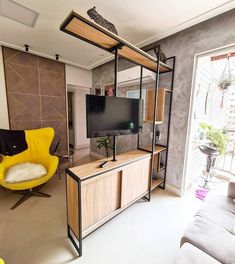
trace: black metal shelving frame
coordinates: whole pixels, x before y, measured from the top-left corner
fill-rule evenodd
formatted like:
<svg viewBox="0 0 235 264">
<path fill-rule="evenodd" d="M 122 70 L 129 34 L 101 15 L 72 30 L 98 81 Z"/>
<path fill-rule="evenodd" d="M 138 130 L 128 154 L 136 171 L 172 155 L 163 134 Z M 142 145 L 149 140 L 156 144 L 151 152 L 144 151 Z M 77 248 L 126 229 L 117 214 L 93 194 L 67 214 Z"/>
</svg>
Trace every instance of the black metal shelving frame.
<svg viewBox="0 0 235 264">
<path fill-rule="evenodd" d="M 166 62 L 171 61 L 172 61 L 172 67 L 169 71 L 160 73 L 159 68 L 159 63 L 157 66 L 156 74 L 156 78 L 154 92 L 154 105 L 152 128 L 152 138 L 151 151 L 145 149 L 140 147 L 140 136 L 138 133 L 137 144 L 137 148 L 151 153 L 151 166 L 150 179 L 148 197 L 145 196 L 144 198 L 149 201 L 151 200 L 151 191 L 157 187 L 159 187 L 163 189 L 165 189 L 166 185 L 167 167 L 168 157 L 168 152 L 170 132 L 171 118 L 172 103 L 172 99 L 174 84 L 174 80 L 175 66 L 176 58 L 177 57 L 173 56 L 172 57 L 166 58 Z M 155 154 L 155 140 L 156 128 L 157 124 L 155 123 L 157 112 L 157 108 L 159 85 L 160 80 L 160 76 L 165 73 L 169 73 L 170 72 L 171 74 L 170 85 L 170 89 L 169 97 L 170 95 L 169 110 L 169 114 L 167 128 L 167 132 L 166 145 L 157 145 L 163 147 L 164 147 L 166 152 L 165 161 L 164 171 L 164 174 L 163 181 L 160 185 L 156 185 L 153 189 L 152 185 L 152 181 L 154 174 L 154 157 L 155 155 L 159 155 L 159 153 Z M 160 61 L 160 53 L 161 47 L 159 43 L 158 45 L 146 51 L 147 52 L 154 50 L 157 55 L 157 61 Z M 142 99 L 142 81 L 143 67 L 141 67 L 140 78 L 140 97 L 138 98 Z"/>
<path fill-rule="evenodd" d="M 62 31 L 80 39 L 114 54 L 114 96 L 117 97 L 117 90 L 118 86 L 117 79 L 119 58 L 124 56 L 119 56 L 118 51 L 124 47 L 122 46 L 126 46 L 130 48 L 134 51 L 140 54 L 156 64 L 156 69 L 154 70 L 144 66 L 142 63 L 133 62 L 140 66 L 140 84 L 139 88 L 140 94 L 139 98 L 142 99 L 142 94 L 143 84 L 142 80 L 143 72 L 143 68 L 145 68 L 155 72 L 156 74 L 156 78 L 154 92 L 154 106 L 152 128 L 153 135 L 152 139 L 151 150 L 148 150 L 140 147 L 140 134 L 137 135 L 137 149 L 152 153 L 151 154 L 151 168 L 149 178 L 149 186 L 148 191 L 143 194 L 142 198 L 148 201 L 152 200 L 151 199 L 151 192 L 153 189 L 152 185 L 152 181 L 154 170 L 154 155 L 159 155 L 155 153 L 155 143 L 156 123 L 155 123 L 157 112 L 157 104 L 159 88 L 159 83 L 161 74 L 168 73 L 170 72 L 172 75 L 171 80 L 169 113 L 168 123 L 167 140 L 166 145 L 161 147 L 164 147 L 166 152 L 164 174 L 163 181 L 161 181 L 161 184 L 154 186 L 156 187 L 158 186 L 165 189 L 166 183 L 167 164 L 168 156 L 168 151 L 170 131 L 171 117 L 172 102 L 172 98 L 174 83 L 175 63 L 176 59 L 175 56 L 170 57 L 166 59 L 166 62 L 172 61 L 172 67 L 170 67 L 166 64 L 160 61 L 160 44 L 148 50 L 144 51 L 139 49 L 133 45 L 118 37 L 112 34 L 105 29 L 75 13 L 73 11 L 63 23 L 60 28 Z M 67 30 L 67 26 L 74 18 L 79 19 L 90 26 L 112 38 L 117 39 L 120 43 L 112 48 L 105 48 L 87 39 L 72 32 Z M 66 172 L 77 182 L 78 186 L 78 192 L 79 210 L 80 212 L 78 222 L 79 236 L 77 237 L 73 232 L 67 222 L 67 228 L 68 236 L 81 257 L 82 253 L 82 236 L 81 197 L 81 181 L 71 170 L 67 169 Z M 113 157 L 112 161 L 116 162 L 116 136 L 113 136 Z M 154 58 L 147 53 L 149 50 L 154 50 L 157 55 L 157 58 Z M 160 67 L 165 67 L 164 71 L 160 71 Z M 131 63 L 134 61 L 130 59 Z M 124 59 L 129 59 L 124 57 Z"/>
</svg>

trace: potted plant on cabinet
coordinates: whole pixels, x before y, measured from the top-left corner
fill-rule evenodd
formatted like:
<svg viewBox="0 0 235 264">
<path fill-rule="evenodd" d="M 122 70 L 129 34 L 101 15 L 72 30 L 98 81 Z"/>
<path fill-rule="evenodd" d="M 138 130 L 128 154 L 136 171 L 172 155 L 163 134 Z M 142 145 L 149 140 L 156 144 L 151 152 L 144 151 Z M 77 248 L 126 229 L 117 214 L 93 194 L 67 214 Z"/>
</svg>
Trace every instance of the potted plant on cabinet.
<svg viewBox="0 0 235 264">
<path fill-rule="evenodd" d="M 101 137 L 96 141 L 96 145 L 98 149 L 104 148 L 106 153 L 106 157 L 110 156 L 109 155 L 109 149 L 113 149 L 112 144 L 111 138 L 108 136 L 104 136 L 106 137 Z"/>
</svg>

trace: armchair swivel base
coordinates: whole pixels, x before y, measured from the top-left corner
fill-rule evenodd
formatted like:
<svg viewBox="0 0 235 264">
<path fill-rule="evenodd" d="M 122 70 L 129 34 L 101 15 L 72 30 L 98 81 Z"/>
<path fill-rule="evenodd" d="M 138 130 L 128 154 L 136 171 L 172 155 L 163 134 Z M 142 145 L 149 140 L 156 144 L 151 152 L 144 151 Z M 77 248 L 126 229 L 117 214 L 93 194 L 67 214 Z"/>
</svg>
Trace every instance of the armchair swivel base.
<svg viewBox="0 0 235 264">
<path fill-rule="evenodd" d="M 23 195 L 20 199 L 20 200 L 11 207 L 11 210 L 14 210 L 16 208 L 25 201 L 32 196 L 36 196 L 41 197 L 50 198 L 51 196 L 51 195 L 41 192 L 37 190 L 39 188 L 31 188 L 31 189 L 20 191 L 15 191 L 13 192 L 17 194 L 21 194 Z"/>
</svg>

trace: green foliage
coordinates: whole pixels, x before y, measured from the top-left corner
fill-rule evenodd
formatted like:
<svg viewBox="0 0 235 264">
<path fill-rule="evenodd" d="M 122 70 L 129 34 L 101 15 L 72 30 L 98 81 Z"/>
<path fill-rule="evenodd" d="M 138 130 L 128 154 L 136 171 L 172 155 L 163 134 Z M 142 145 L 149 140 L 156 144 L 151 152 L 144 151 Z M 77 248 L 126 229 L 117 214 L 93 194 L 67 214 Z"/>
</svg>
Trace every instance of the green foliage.
<svg viewBox="0 0 235 264">
<path fill-rule="evenodd" d="M 206 136 L 208 140 L 209 139 L 213 145 L 217 148 L 220 153 L 220 154 L 224 154 L 225 152 L 226 145 L 228 141 L 228 139 L 227 135 L 224 134 L 222 130 L 217 129 L 212 126 L 205 123 L 202 123 L 199 125 L 201 129 L 202 129 L 206 132 Z"/>
<path fill-rule="evenodd" d="M 105 148 L 106 154 L 107 158 L 109 154 L 108 151 L 109 149 L 113 149 L 112 144 L 111 138 L 107 136 L 103 137 L 101 137 L 96 141 L 96 145 L 98 149 Z"/>
<path fill-rule="evenodd" d="M 201 129 L 205 130 L 209 130 L 213 128 L 213 126 L 209 125 L 208 124 L 203 122 L 204 123 L 200 123 L 199 126 Z"/>
</svg>

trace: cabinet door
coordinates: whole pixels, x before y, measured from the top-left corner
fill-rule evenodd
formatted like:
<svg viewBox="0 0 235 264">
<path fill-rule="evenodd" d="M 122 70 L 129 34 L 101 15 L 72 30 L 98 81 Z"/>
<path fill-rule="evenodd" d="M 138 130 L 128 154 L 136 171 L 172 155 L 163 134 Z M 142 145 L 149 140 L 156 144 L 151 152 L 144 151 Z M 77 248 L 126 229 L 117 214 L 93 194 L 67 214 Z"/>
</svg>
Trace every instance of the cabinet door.
<svg viewBox="0 0 235 264">
<path fill-rule="evenodd" d="M 113 171 L 109 173 L 104 174 L 86 181 L 82 182 L 81 194 L 82 200 L 81 198 L 82 204 L 82 227 L 83 231 L 95 224 L 104 218 L 112 213 L 120 207 L 120 202 L 121 180 L 121 170 L 117 171 Z"/>
<path fill-rule="evenodd" d="M 125 166 L 122 171 L 122 182 L 121 203 L 121 207 L 123 207 L 127 205 L 136 199 L 147 191 L 148 191 L 149 186 L 150 172 L 150 158 L 145 158 Z"/>
</svg>

